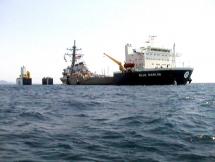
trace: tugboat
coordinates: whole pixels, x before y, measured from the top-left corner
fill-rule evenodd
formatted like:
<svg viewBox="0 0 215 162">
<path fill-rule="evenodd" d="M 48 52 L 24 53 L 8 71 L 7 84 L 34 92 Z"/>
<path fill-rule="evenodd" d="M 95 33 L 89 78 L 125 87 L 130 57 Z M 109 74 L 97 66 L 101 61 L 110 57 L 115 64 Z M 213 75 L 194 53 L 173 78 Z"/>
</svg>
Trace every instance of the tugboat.
<svg viewBox="0 0 215 162">
<path fill-rule="evenodd" d="M 27 72 L 25 66 L 22 66 L 21 68 L 21 72 L 20 76 L 16 79 L 16 84 L 19 85 L 32 85 L 32 79 L 30 75 L 30 73 L 28 70 Z"/>
<path fill-rule="evenodd" d="M 64 58 L 65 62 L 66 61 L 68 60 L 65 58 L 69 57 L 71 62 L 71 66 L 69 66 L 65 69 L 63 71 L 63 77 L 59 79 L 61 80 L 63 84 L 72 85 L 108 85 L 113 84 L 113 77 L 109 76 L 101 75 L 93 73 L 90 71 L 89 71 L 87 67 L 83 61 L 81 61 L 81 59 L 83 56 L 83 54 L 79 54 L 76 52 L 82 49 L 77 49 L 76 44 L 75 46 L 76 41 L 74 41 L 74 44 L 72 49 L 66 49 L 72 52 L 72 54 L 68 53 L 65 53 Z"/>
</svg>

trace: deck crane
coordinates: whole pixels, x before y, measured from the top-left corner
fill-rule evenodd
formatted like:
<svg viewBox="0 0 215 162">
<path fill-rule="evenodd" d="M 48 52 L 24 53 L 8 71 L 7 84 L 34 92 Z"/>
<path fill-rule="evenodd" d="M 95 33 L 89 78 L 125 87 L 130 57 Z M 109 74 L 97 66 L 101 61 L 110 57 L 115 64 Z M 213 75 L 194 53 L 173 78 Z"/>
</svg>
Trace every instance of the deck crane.
<svg viewBox="0 0 215 162">
<path fill-rule="evenodd" d="M 126 70 L 120 61 L 118 61 L 112 57 L 105 53 L 103 54 L 106 56 L 114 62 L 119 65 L 119 69 L 121 72 L 125 72 Z"/>
</svg>

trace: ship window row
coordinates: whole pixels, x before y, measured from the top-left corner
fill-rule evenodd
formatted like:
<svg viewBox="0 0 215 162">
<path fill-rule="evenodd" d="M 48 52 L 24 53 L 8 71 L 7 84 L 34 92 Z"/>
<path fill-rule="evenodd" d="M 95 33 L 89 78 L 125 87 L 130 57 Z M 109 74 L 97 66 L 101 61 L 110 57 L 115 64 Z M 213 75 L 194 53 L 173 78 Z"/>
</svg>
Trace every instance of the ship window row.
<svg viewBox="0 0 215 162">
<path fill-rule="evenodd" d="M 156 56 L 165 57 L 169 57 L 172 56 L 168 53 L 155 53 L 151 52 L 149 53 L 144 53 L 145 56 Z M 135 54 L 131 54 L 130 57 L 132 58 L 138 56 Z M 143 55 L 139 55 L 138 57 L 142 56 Z"/>
<path fill-rule="evenodd" d="M 170 59 L 169 58 L 161 57 L 153 57 L 147 56 L 149 57 L 145 57 L 145 59 L 152 60 L 164 60 L 169 61 Z"/>
<path fill-rule="evenodd" d="M 147 57 L 144 59 L 150 60 L 154 60 L 165 61 L 169 61 L 169 59 L 157 58 Z"/>
<path fill-rule="evenodd" d="M 151 48 L 151 51 L 157 51 L 166 52 L 170 52 L 170 50 L 166 49 L 155 48 Z"/>
<path fill-rule="evenodd" d="M 148 55 L 153 56 L 158 56 L 165 57 L 169 57 L 169 55 L 167 54 L 153 53 L 146 53 L 146 56 L 150 56 Z"/>
</svg>

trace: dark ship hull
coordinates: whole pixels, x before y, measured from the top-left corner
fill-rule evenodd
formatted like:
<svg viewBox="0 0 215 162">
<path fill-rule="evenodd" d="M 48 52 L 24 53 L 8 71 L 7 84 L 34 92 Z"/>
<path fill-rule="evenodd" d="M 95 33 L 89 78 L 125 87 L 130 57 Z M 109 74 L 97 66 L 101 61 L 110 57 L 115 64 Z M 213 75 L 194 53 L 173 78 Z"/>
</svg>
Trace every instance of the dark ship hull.
<svg viewBox="0 0 215 162">
<path fill-rule="evenodd" d="M 141 71 L 120 73 L 121 72 L 115 73 L 114 74 L 114 84 L 119 85 L 174 85 L 184 85 L 191 82 L 191 75 L 193 71 L 193 69 L 191 68 L 176 68 L 172 69 L 154 69 Z"/>
<path fill-rule="evenodd" d="M 17 78 L 16 83 L 18 85 L 32 85 L 32 78 Z"/>
<path fill-rule="evenodd" d="M 151 69 L 140 71 L 134 71 L 120 72 L 114 73 L 114 77 L 95 77 L 86 79 L 70 78 L 64 78 L 66 79 L 61 78 L 61 80 L 64 84 L 73 85 L 184 85 L 191 82 L 191 77 L 193 70 L 192 68 L 175 68 L 173 69 Z"/>
<path fill-rule="evenodd" d="M 63 84 L 72 85 L 113 85 L 114 82 L 113 77 L 109 77 L 105 76 L 106 77 L 93 77 L 85 79 L 81 78 L 70 78 L 72 77 L 65 78 L 61 78 L 61 80 Z"/>
</svg>

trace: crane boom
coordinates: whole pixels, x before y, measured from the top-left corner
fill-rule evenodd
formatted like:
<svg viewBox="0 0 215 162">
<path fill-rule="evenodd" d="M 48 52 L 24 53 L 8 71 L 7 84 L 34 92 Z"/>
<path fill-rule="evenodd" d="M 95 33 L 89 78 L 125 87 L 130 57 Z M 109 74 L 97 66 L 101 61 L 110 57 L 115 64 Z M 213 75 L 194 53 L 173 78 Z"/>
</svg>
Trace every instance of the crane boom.
<svg viewBox="0 0 215 162">
<path fill-rule="evenodd" d="M 112 57 L 105 53 L 103 54 L 106 56 L 114 62 L 119 65 L 119 70 L 123 72 L 125 71 L 125 69 L 121 62 L 119 61 L 118 61 Z"/>
</svg>

